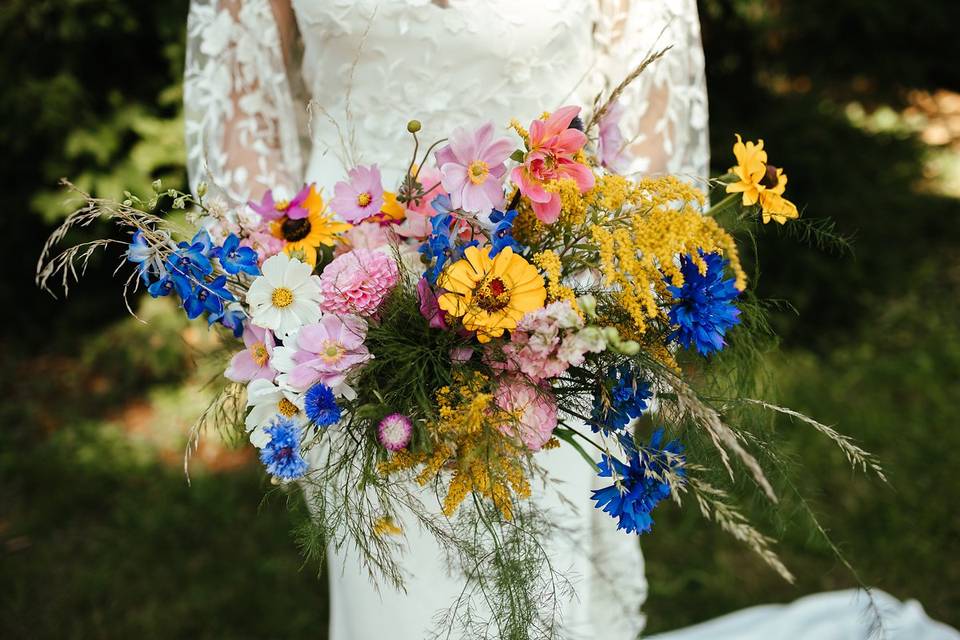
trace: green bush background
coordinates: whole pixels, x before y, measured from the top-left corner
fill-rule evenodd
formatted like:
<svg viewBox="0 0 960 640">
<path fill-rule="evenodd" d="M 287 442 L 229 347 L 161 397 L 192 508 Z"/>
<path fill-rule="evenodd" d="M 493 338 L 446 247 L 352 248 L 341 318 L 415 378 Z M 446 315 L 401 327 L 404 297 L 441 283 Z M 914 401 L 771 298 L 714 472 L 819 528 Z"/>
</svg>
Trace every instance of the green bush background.
<svg viewBox="0 0 960 640">
<path fill-rule="evenodd" d="M 0 350 L 0 577 L 0 638 L 324 637 L 326 592 L 315 566 L 304 566 L 289 534 L 291 519 L 281 498 L 261 498 L 267 486 L 250 457 L 215 447 L 195 465 L 191 487 L 179 468 L 186 427 L 202 405 L 201 386 L 210 374 L 192 366 L 207 337 L 160 302 L 140 306 L 148 326 L 126 316 L 110 258 L 95 262 L 67 305 L 35 290 L 31 277 L 40 245 L 66 207 L 56 181 L 64 175 L 97 194 L 115 196 L 124 188 L 145 190 L 153 176 L 184 184 L 180 83 L 186 1 L 124 2 L 117 0 L 6 0 L 0 8 L 0 230 L 5 241 L 0 289 L 6 315 Z M 799 311 L 775 317 L 784 351 L 768 362 L 780 386 L 782 402 L 836 425 L 879 455 L 889 472 L 890 488 L 849 471 L 841 457 L 806 428 L 782 421 L 776 436 L 797 461 L 799 482 L 814 510 L 866 581 L 902 598 L 917 597 L 934 617 L 960 626 L 960 484 L 956 479 L 960 385 L 960 141 L 960 108 L 946 119 L 951 136 L 924 143 L 932 118 L 911 108 L 917 91 L 960 91 L 956 30 L 960 5 L 952 0 L 930 0 L 917 10 L 891 0 L 704 0 L 700 4 L 708 66 L 713 156 L 717 173 L 728 166 L 733 131 L 765 139 L 773 157 L 789 168 L 791 194 L 810 216 L 829 216 L 857 239 L 854 259 L 803 248 L 772 230 L 759 237 L 763 295 L 790 300 Z M 756 510 L 781 538 L 778 548 L 798 576 L 797 585 L 786 585 L 744 550 L 687 509 L 668 507 L 658 514 L 656 531 L 643 539 L 651 585 L 650 630 L 675 628 L 756 603 L 791 600 L 809 592 L 852 586 L 855 580 L 804 527 L 785 529 Z"/>
</svg>

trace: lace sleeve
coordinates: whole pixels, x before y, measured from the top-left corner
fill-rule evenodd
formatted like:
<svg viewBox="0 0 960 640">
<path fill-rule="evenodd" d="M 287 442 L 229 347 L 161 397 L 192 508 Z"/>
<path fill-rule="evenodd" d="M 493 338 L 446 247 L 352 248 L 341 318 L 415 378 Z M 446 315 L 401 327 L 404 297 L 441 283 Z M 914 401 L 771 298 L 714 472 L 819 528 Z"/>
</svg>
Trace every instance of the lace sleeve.
<svg viewBox="0 0 960 640">
<path fill-rule="evenodd" d="M 621 170 L 625 173 L 653 174 L 667 172 L 703 181 L 709 176 L 708 116 L 703 50 L 701 45 L 699 20 L 695 0 L 597 0 L 598 9 L 594 32 L 597 55 L 597 69 L 607 93 L 624 79 L 650 53 L 668 46 L 673 46 L 664 57 L 647 68 L 624 92 L 618 101 L 621 136 Z"/>
<path fill-rule="evenodd" d="M 290 0 L 192 0 L 188 17 L 187 50 L 184 84 L 184 105 L 188 171 L 193 192 L 201 181 L 206 181 L 212 194 L 223 196 L 236 203 L 259 197 L 268 188 L 295 189 L 303 178 L 302 116 L 295 107 L 291 86 L 296 86 L 299 75 L 295 60 L 296 27 Z"/>
</svg>

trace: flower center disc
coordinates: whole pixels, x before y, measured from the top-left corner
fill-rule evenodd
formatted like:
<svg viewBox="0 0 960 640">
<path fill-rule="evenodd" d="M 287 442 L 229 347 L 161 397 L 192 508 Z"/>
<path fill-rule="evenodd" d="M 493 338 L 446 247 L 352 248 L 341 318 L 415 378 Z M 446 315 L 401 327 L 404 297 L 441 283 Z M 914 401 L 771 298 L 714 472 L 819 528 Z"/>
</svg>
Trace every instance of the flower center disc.
<svg viewBox="0 0 960 640">
<path fill-rule="evenodd" d="M 479 160 L 475 160 L 468 166 L 468 175 L 472 184 L 482 184 L 486 179 L 489 174 L 489 167 L 486 162 Z"/>
<path fill-rule="evenodd" d="M 250 348 L 253 361 L 260 367 L 264 366 L 269 358 L 269 354 L 265 345 L 263 342 L 258 342 Z"/>
<path fill-rule="evenodd" d="M 299 409 L 291 401 L 284 397 L 280 401 L 278 404 L 278 412 L 285 417 L 290 418 L 295 416 L 299 413 Z"/>
<path fill-rule="evenodd" d="M 346 350 L 338 343 L 333 341 L 327 341 L 323 346 L 321 353 L 319 354 L 326 364 L 338 362 Z"/>
<path fill-rule="evenodd" d="M 509 304 L 510 296 L 506 285 L 501 278 L 495 277 L 483 283 L 477 291 L 475 298 L 477 306 L 488 312 L 493 312 L 501 310 Z"/>
<path fill-rule="evenodd" d="M 282 287 L 274 289 L 271 298 L 272 306 L 279 308 L 284 308 L 293 303 L 294 299 L 293 293 L 289 288 Z"/>
<path fill-rule="evenodd" d="M 357 204 L 362 207 L 368 206 L 372 200 L 371 194 L 367 192 L 362 192 L 357 197 Z"/>
<path fill-rule="evenodd" d="M 305 218 L 301 219 L 295 219 L 285 218 L 281 226 L 281 232 L 285 240 L 289 242 L 297 242 L 308 236 L 311 230 L 311 225 L 309 219 Z"/>
</svg>

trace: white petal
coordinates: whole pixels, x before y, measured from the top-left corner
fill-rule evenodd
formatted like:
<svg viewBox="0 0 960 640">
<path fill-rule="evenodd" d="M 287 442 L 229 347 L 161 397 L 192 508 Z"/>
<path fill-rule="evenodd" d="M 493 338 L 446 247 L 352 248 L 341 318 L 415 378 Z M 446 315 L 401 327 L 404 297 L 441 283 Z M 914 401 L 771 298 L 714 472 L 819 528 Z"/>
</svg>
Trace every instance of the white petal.
<svg viewBox="0 0 960 640">
<path fill-rule="evenodd" d="M 266 433 L 265 426 L 263 425 L 259 425 L 252 429 L 250 436 L 250 441 L 255 447 L 259 449 L 267 445 L 271 439 L 270 435 Z"/>
<path fill-rule="evenodd" d="M 277 308 L 269 305 L 256 312 L 254 318 L 254 323 L 258 326 L 270 329 L 280 333 L 278 330 L 282 319 L 282 312 Z"/>
<path fill-rule="evenodd" d="M 283 281 L 283 285 L 290 289 L 294 289 L 301 284 L 308 281 L 312 272 L 312 267 L 308 264 L 293 260 L 291 262 L 284 275 Z"/>
<path fill-rule="evenodd" d="M 264 277 L 274 288 L 282 285 L 284 277 L 289 265 L 290 261 L 289 257 L 283 253 L 279 253 L 267 259 L 260 268 Z"/>
<path fill-rule="evenodd" d="M 279 372 L 283 373 L 287 373 L 293 369 L 296 365 L 293 357 L 297 350 L 291 347 L 282 346 L 274 349 L 273 355 L 270 361 L 271 366 Z"/>
</svg>

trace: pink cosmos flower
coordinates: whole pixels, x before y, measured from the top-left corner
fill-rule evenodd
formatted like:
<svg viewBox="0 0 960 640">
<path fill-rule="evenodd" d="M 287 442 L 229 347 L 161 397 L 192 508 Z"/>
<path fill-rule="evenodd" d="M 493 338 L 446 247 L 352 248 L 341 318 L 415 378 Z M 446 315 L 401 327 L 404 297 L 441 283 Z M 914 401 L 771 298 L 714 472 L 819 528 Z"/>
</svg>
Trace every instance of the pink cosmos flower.
<svg viewBox="0 0 960 640">
<path fill-rule="evenodd" d="M 503 179 L 506 173 L 505 162 L 513 150 L 513 144 L 504 137 L 493 141 L 494 125 L 488 122 L 472 133 L 462 127 L 454 130 L 449 139 L 449 144 L 436 152 L 436 160 L 441 173 L 441 184 L 449 193 L 453 207 L 475 213 L 486 214 L 493 208 L 502 206 L 503 200 Z"/>
<path fill-rule="evenodd" d="M 246 348 L 234 355 L 224 374 L 230 380 L 234 382 L 248 382 L 255 379 L 273 380 L 277 372 L 270 363 L 275 345 L 275 340 L 271 331 L 256 326 L 247 321 L 242 338 Z"/>
<path fill-rule="evenodd" d="M 531 451 L 539 451 L 552 436 L 553 431 L 557 426 L 557 406 L 554 396 L 547 388 L 534 386 L 515 379 L 509 378 L 495 390 L 494 400 L 498 407 L 504 411 L 518 416 L 518 423 L 502 425 L 501 430 L 505 433 L 518 436 Z"/>
<path fill-rule="evenodd" d="M 533 210 L 540 221 L 550 224 L 558 219 L 561 206 L 559 194 L 545 188 L 551 183 L 565 178 L 574 180 L 583 194 L 594 186 L 595 178 L 589 167 L 574 160 L 574 156 L 587 142 L 586 134 L 576 129 L 570 129 L 569 125 L 581 109 L 575 106 L 567 106 L 559 109 L 546 120 L 533 120 L 529 130 L 529 149 L 522 164 L 513 170 L 511 178 L 523 195 L 530 199 Z"/>
<path fill-rule="evenodd" d="M 332 210 L 350 223 L 356 223 L 380 212 L 384 202 L 384 194 L 379 167 L 375 164 L 370 166 L 358 166 L 348 171 L 349 181 L 335 183 L 334 192 L 334 197 L 329 203 Z"/>
<path fill-rule="evenodd" d="M 399 279 L 399 269 L 393 258 L 381 252 L 367 249 L 355 249 L 336 258 L 325 268 L 320 277 L 321 309 L 326 312 L 339 314 L 352 313 L 365 317 L 374 315 L 384 300 L 396 285 Z"/>
<path fill-rule="evenodd" d="M 615 100 L 609 107 L 599 123 L 599 138 L 598 149 L 601 165 L 615 173 L 621 173 L 626 170 L 628 158 L 624 148 L 625 142 L 619 127 L 619 123 L 623 113 L 623 107 Z"/>
<path fill-rule="evenodd" d="M 269 222 L 285 216 L 291 219 L 302 219 L 308 217 L 309 213 L 307 209 L 302 206 L 309 194 L 311 185 L 307 184 L 299 191 L 294 198 L 288 201 L 284 200 L 275 200 L 271 190 L 267 191 L 259 204 L 252 201 L 248 201 L 248 206 L 260 215 L 263 220 Z"/>
<path fill-rule="evenodd" d="M 372 357 L 364 344 L 367 326 L 361 318 L 349 315 L 340 316 L 326 315 L 321 318 L 319 322 L 302 327 L 297 334 L 293 347 L 278 347 L 278 367 L 286 369 L 285 384 L 297 392 L 305 391 L 317 382 L 321 382 L 335 389 L 343 384 L 347 375 Z"/>
</svg>

